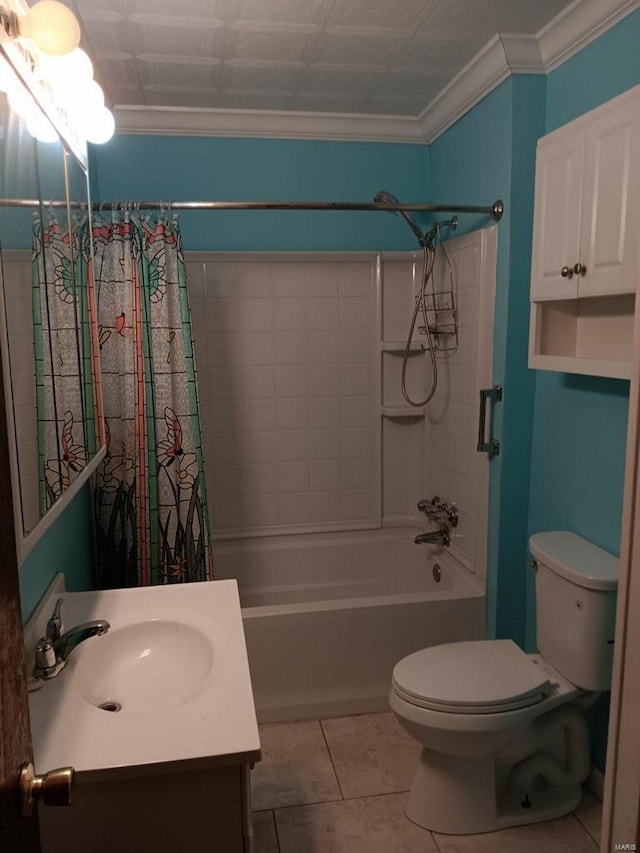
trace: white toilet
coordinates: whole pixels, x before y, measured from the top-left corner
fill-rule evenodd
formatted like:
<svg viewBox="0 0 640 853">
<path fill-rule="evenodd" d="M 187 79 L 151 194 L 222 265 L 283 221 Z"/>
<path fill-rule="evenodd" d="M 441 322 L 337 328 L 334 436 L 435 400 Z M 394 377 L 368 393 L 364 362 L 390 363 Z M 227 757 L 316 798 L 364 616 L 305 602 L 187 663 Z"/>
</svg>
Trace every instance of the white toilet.
<svg viewBox="0 0 640 853">
<path fill-rule="evenodd" d="M 525 654 L 510 640 L 453 643 L 424 649 L 401 660 L 394 668 L 390 704 L 400 723 L 423 747 L 405 811 L 414 823 L 433 831 L 451 834 L 472 834 L 559 817 L 575 809 L 581 800 L 581 784 L 590 772 L 589 738 L 583 710 L 595 701 L 600 692 L 610 690 L 618 569 L 618 559 L 571 532 L 557 531 L 534 534 L 530 540 L 530 550 L 536 561 L 537 642 L 540 654 Z"/>
</svg>

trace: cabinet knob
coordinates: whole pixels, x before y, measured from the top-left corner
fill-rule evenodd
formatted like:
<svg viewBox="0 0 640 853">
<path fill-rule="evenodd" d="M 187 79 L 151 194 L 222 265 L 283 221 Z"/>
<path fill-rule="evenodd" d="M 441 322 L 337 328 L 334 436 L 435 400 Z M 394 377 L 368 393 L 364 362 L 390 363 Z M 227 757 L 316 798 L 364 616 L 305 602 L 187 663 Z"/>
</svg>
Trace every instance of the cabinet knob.
<svg viewBox="0 0 640 853">
<path fill-rule="evenodd" d="M 582 264 L 581 265 L 579 262 L 574 265 L 573 272 L 577 275 L 585 276 L 587 269 L 586 265 Z"/>
<path fill-rule="evenodd" d="M 563 266 L 561 270 L 561 276 L 565 278 L 571 279 L 573 277 L 574 273 L 574 269 L 571 268 L 567 266 Z"/>
</svg>

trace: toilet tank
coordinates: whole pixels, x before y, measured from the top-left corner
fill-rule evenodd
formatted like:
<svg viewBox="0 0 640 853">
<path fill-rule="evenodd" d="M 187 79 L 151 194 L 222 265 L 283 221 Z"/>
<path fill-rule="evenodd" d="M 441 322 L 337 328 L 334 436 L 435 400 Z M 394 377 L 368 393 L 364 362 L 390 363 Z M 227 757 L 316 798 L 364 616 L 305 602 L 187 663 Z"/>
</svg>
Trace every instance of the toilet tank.
<svg viewBox="0 0 640 853">
<path fill-rule="evenodd" d="M 565 531 L 551 531 L 534 534 L 529 541 L 530 550 L 537 563 L 536 577 L 537 637 L 538 648 L 543 657 L 575 686 L 592 691 L 609 690 L 611 684 L 618 573 L 618 558 L 573 533 Z"/>
</svg>

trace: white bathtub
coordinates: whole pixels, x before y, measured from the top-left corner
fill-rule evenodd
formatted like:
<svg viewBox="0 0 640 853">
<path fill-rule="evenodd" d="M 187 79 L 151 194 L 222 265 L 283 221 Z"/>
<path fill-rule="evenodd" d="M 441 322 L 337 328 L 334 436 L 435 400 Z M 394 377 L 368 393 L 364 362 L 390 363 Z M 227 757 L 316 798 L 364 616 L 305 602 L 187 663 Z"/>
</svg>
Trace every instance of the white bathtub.
<svg viewBox="0 0 640 853">
<path fill-rule="evenodd" d="M 388 709 L 387 699 L 393 665 L 405 655 L 428 646 L 446 642 L 479 639 L 484 636 L 484 591 L 472 575 L 443 549 L 413 544 L 416 529 L 390 529 L 341 533 L 275 537 L 217 542 L 214 551 L 216 577 L 238 579 L 256 709 L 261 722 L 369 712 Z M 434 565 L 439 567 L 439 583 L 434 579 Z"/>
</svg>

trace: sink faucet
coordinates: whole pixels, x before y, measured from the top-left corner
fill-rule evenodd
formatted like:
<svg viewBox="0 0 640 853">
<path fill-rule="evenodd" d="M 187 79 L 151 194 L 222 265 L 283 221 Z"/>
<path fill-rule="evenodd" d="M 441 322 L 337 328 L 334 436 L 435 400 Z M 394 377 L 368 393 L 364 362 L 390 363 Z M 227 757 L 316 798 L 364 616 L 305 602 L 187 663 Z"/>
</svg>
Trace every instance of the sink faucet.
<svg viewBox="0 0 640 853">
<path fill-rule="evenodd" d="M 61 610 L 63 599 L 59 598 L 56 603 L 54 610 L 47 623 L 46 635 L 37 642 L 35 649 L 35 664 L 33 674 L 34 678 L 47 680 L 56 677 L 65 666 L 74 648 L 88 638 L 106 633 L 111 625 L 105 620 L 96 620 L 80 624 L 63 633 L 62 629 Z"/>
<path fill-rule="evenodd" d="M 438 530 L 429 532 L 422 533 L 416 536 L 414 540 L 414 544 L 438 544 L 447 547 L 450 545 L 450 530 L 448 524 L 441 524 Z"/>
</svg>

